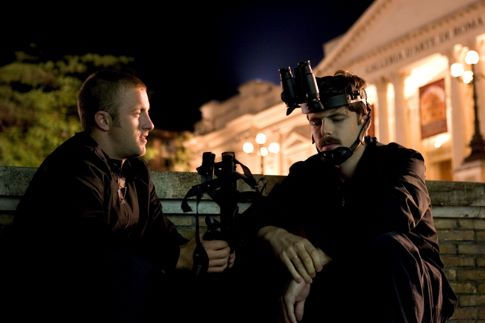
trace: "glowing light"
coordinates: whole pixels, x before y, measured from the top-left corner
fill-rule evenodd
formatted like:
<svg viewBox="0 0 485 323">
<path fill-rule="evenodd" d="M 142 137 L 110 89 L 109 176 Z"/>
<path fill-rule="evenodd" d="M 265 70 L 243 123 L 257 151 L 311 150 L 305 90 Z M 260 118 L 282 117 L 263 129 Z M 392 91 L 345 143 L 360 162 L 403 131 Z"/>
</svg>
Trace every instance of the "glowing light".
<svg viewBox="0 0 485 323">
<path fill-rule="evenodd" d="M 266 142 L 267 138 L 265 134 L 263 133 L 258 133 L 256 136 L 256 143 L 260 144 L 264 144 Z"/>
<path fill-rule="evenodd" d="M 471 82 L 472 82 L 473 78 L 473 72 L 471 71 L 465 71 L 462 77 L 463 78 L 463 82 L 467 84 Z"/>
<path fill-rule="evenodd" d="M 479 55 L 476 51 L 472 50 L 469 50 L 466 55 L 465 58 L 465 62 L 468 64 L 477 64 L 479 60 Z"/>
<path fill-rule="evenodd" d="M 268 148 L 264 147 L 262 147 L 261 146 L 260 151 L 261 156 L 265 157 L 266 156 L 269 154 Z"/>
<path fill-rule="evenodd" d="M 274 153 L 275 154 L 279 152 L 280 148 L 279 144 L 275 142 L 273 142 L 269 145 L 268 149 L 270 153 Z"/>
<path fill-rule="evenodd" d="M 465 72 L 464 67 L 464 65 L 460 63 L 453 63 L 451 66 L 451 73 L 452 77 L 459 77 L 463 76 L 464 72 Z"/>
<path fill-rule="evenodd" d="M 248 154 L 252 153 L 254 151 L 254 147 L 252 143 L 250 142 L 245 142 L 243 145 L 243 151 Z"/>
<path fill-rule="evenodd" d="M 450 137 L 449 133 L 438 134 L 434 139 L 434 143 L 433 144 L 436 149 L 440 148 L 442 145 L 448 141 L 449 141 Z"/>
<path fill-rule="evenodd" d="M 396 135 L 396 125 L 395 114 L 396 116 L 395 109 L 395 90 L 393 84 L 389 83 L 387 85 L 387 94 L 386 99 L 387 97 L 388 115 L 388 122 L 389 138 L 388 138 L 390 142 L 395 141 Z"/>
</svg>

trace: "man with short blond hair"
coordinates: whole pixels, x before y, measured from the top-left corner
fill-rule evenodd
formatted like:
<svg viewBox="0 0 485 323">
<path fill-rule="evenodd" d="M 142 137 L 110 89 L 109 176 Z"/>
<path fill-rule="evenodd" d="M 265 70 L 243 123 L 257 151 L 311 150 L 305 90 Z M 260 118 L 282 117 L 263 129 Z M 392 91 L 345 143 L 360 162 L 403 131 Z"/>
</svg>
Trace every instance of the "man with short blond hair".
<svg viewBox="0 0 485 323">
<path fill-rule="evenodd" d="M 13 226 L 18 253 L 18 269 L 19 284 L 16 289 L 17 303 L 29 310 L 17 312 L 19 318 L 68 322 L 76 321 L 145 322 L 153 315 L 159 322 L 171 310 L 169 288 L 174 270 L 192 270 L 195 239 L 188 241 L 179 234 L 173 224 L 164 215 L 146 164 L 140 157 L 145 154 L 148 134 L 155 127 L 149 115 L 150 105 L 146 86 L 137 76 L 119 71 L 100 71 L 88 77 L 83 84 L 78 96 L 78 111 L 84 130 L 70 138 L 49 155 L 38 169 L 18 207 Z M 221 272 L 233 263 L 227 241 L 201 241 L 209 259 L 208 272 Z"/>
</svg>

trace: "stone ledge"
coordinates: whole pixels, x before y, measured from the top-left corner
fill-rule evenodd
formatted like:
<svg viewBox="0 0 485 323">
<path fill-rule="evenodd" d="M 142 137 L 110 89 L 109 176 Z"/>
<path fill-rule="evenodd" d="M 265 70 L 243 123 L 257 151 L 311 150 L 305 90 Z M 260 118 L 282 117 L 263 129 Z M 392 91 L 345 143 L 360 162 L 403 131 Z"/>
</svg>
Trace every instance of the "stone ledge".
<svg viewBox="0 0 485 323">
<path fill-rule="evenodd" d="M 485 218 L 485 183 L 454 182 L 436 181 L 426 181 L 431 197 L 434 217 L 447 218 Z M 164 211 L 168 214 L 183 214 L 180 205 L 181 200 L 187 191 L 194 185 L 200 183 L 200 178 L 197 173 L 183 172 L 152 172 L 152 176 L 157 192 L 164 206 Z M 14 211 L 20 198 L 26 189 L 35 171 L 35 168 L 19 167 L 8 167 L 0 166 L 0 214 L 8 214 Z M 219 214 L 219 207 L 205 196 L 199 206 L 199 214 Z M 282 180 L 284 176 L 265 176 L 266 187 L 265 193 L 269 192 L 275 184 Z M 237 189 L 244 191 L 250 188 L 240 180 Z M 241 210 L 247 209 L 248 204 L 240 204 Z M 195 202 L 190 202 L 191 207 L 195 210 Z M 258 181 L 262 176 L 255 176 Z"/>
</svg>

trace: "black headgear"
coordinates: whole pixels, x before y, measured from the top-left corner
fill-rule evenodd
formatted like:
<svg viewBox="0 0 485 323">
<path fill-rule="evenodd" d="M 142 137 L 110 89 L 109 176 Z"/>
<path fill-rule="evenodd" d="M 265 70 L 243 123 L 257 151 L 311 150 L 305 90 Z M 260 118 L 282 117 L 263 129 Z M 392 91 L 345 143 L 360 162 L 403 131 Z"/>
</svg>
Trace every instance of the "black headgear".
<svg viewBox="0 0 485 323">
<path fill-rule="evenodd" d="M 359 102 L 364 103 L 367 115 L 366 119 L 355 141 L 350 147 L 339 147 L 330 151 L 319 152 L 318 156 L 323 160 L 338 165 L 342 163 L 351 156 L 361 141 L 360 137 L 363 135 L 368 128 L 370 123 L 370 108 L 367 102 L 367 96 L 364 87 L 365 83 L 361 78 L 343 73 L 319 78 L 315 78 L 310 65 L 310 61 L 303 61 L 298 63 L 293 75 L 291 67 L 279 69 L 282 91 L 281 97 L 287 106 L 287 116 L 296 108 L 301 107 L 304 114 L 319 112 L 337 108 Z"/>
<path fill-rule="evenodd" d="M 293 74 L 291 67 L 279 69 L 282 89 L 281 99 L 287 104 L 287 116 L 296 108 L 301 107 L 304 114 L 311 113 L 320 112 L 358 102 L 362 102 L 367 105 L 367 97 L 364 89 L 358 89 L 348 79 L 348 75 L 340 74 L 333 76 L 327 76 L 320 78 L 315 78 L 310 65 L 310 61 L 303 61 L 298 63 Z"/>
</svg>

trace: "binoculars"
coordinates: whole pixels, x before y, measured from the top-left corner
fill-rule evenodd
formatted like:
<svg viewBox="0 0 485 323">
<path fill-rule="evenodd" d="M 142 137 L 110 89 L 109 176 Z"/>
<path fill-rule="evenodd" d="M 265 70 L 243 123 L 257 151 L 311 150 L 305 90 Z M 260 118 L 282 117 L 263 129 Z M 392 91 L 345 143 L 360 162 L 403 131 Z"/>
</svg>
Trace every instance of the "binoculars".
<svg viewBox="0 0 485 323">
<path fill-rule="evenodd" d="M 301 107 L 304 113 L 323 111 L 323 106 L 320 100 L 320 96 L 315 76 L 313 73 L 309 60 L 299 62 L 297 66 L 294 69 L 294 74 L 291 67 L 281 68 L 279 70 L 282 89 L 281 99 L 285 102 L 287 109 L 286 115 L 288 115 L 296 108 Z M 304 104 L 303 107 L 299 105 Z"/>
</svg>

